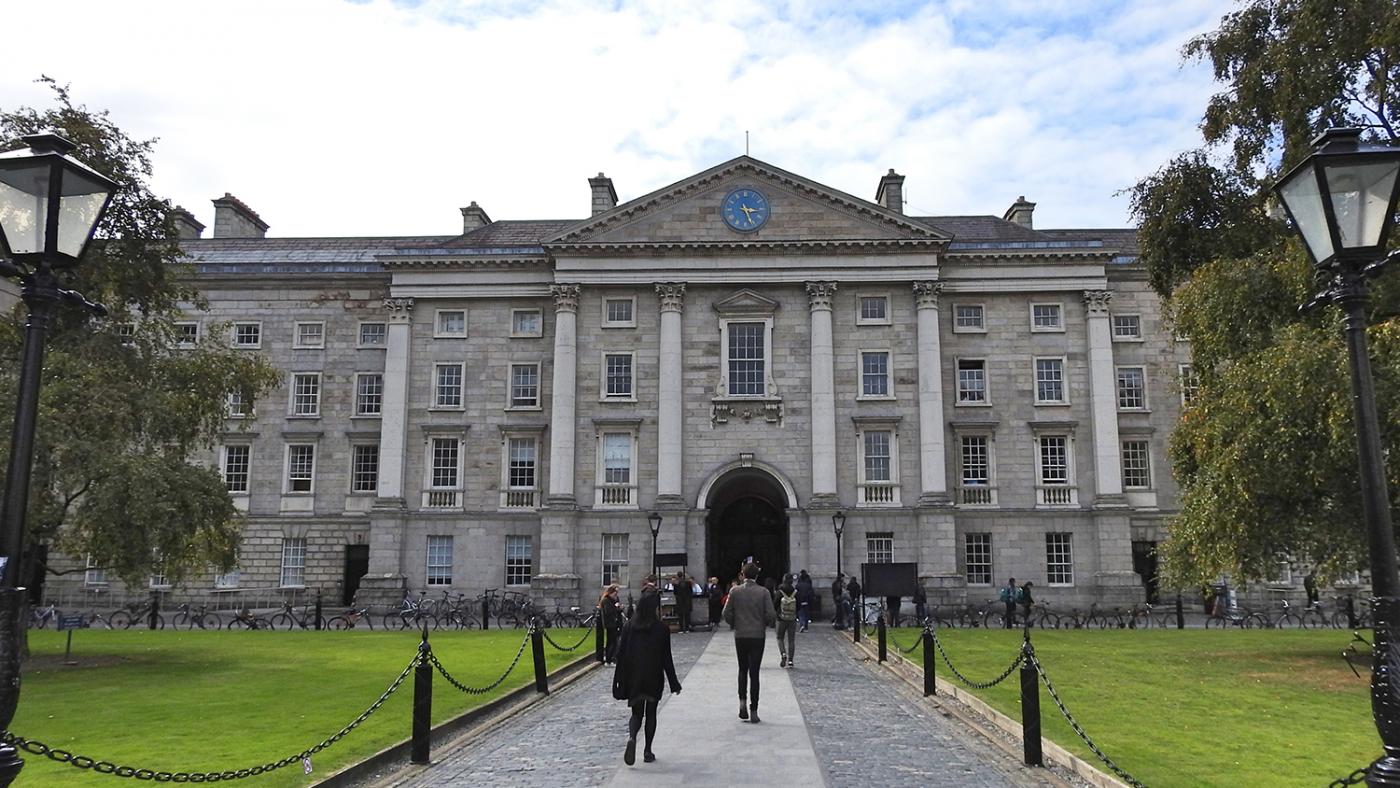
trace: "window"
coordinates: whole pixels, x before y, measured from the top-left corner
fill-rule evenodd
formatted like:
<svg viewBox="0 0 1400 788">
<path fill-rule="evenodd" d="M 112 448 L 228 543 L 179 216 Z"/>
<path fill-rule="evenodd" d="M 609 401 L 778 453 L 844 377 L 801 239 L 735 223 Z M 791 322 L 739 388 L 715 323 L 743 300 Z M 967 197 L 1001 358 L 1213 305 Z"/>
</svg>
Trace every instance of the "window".
<svg viewBox="0 0 1400 788">
<path fill-rule="evenodd" d="M 893 421 L 883 420 L 858 424 L 857 435 L 859 455 L 857 501 L 860 506 L 899 506 L 897 439 Z"/>
<path fill-rule="evenodd" d="M 1073 574 L 1072 533 L 1046 533 L 1046 573 L 1047 581 L 1050 586 L 1068 586 L 1073 585 L 1074 579 Z"/>
<path fill-rule="evenodd" d="M 315 457 L 315 444 L 288 444 L 286 493 L 313 493 Z"/>
<path fill-rule="evenodd" d="M 380 416 L 382 412 L 383 390 L 383 375 L 379 373 L 361 373 L 356 375 L 355 416 Z"/>
<path fill-rule="evenodd" d="M 195 346 L 199 340 L 199 324 L 196 322 L 178 322 L 174 324 L 176 346 L 186 348 Z"/>
<path fill-rule="evenodd" d="M 321 377 L 320 373 L 295 373 L 292 377 L 292 392 L 291 415 L 295 417 L 319 417 L 319 401 Z"/>
<path fill-rule="evenodd" d="M 435 337 L 446 338 L 466 337 L 465 310 L 437 310 L 435 314 Z"/>
<path fill-rule="evenodd" d="M 1064 330 L 1062 318 L 1061 304 L 1031 304 L 1031 328 L 1033 332 L 1058 332 Z"/>
<path fill-rule="evenodd" d="M 1129 440 L 1122 443 L 1122 471 L 1124 488 L 1145 489 L 1151 487 L 1149 460 L 1149 443 L 1145 440 Z"/>
<path fill-rule="evenodd" d="M 953 328 L 955 333 L 972 333 L 985 332 L 985 314 L 983 305 L 959 304 L 954 304 L 954 323 Z"/>
<path fill-rule="evenodd" d="M 510 364 L 510 379 L 509 408 L 515 408 L 534 409 L 540 407 L 539 392 L 540 365 L 536 363 Z"/>
<path fill-rule="evenodd" d="M 532 542 L 529 536 L 512 535 L 506 537 L 505 583 L 508 586 L 528 585 L 533 574 L 532 557 Z"/>
<path fill-rule="evenodd" d="M 1142 339 L 1141 326 L 1141 319 L 1138 314 L 1124 315 L 1114 314 L 1112 318 L 1112 337 L 1114 341 L 1136 341 Z"/>
<path fill-rule="evenodd" d="M 88 586 L 104 586 L 108 584 L 106 573 L 104 568 L 89 554 L 86 558 L 86 568 L 84 576 L 84 584 Z"/>
<path fill-rule="evenodd" d="M 1285 559 L 1281 559 L 1273 563 L 1271 574 L 1267 579 L 1269 583 L 1276 585 L 1291 585 L 1293 582 L 1293 566 L 1291 561 Z"/>
<path fill-rule="evenodd" d="M 633 436 L 629 433 L 606 433 L 603 437 L 603 451 L 604 483 L 610 485 L 627 485 L 632 483 L 631 471 L 632 463 L 632 448 Z"/>
<path fill-rule="evenodd" d="M 1190 405 L 1199 394 L 1199 377 L 1191 364 L 1181 364 L 1178 369 L 1181 392 L 1181 401 L 1183 405 Z"/>
<path fill-rule="evenodd" d="M 324 322 L 297 322 L 294 329 L 295 333 L 293 347 L 304 349 L 318 349 L 324 347 L 325 331 Z"/>
<path fill-rule="evenodd" d="M 867 482 L 891 482 L 891 458 L 890 453 L 891 433 L 887 431 L 872 431 L 864 432 L 864 464 L 865 478 Z"/>
<path fill-rule="evenodd" d="M 1042 433 L 1037 431 L 1034 438 L 1036 469 L 1036 506 L 1071 506 L 1077 504 L 1077 491 L 1073 479 L 1073 448 L 1072 435 L 1058 432 Z"/>
<path fill-rule="evenodd" d="M 536 482 L 536 466 L 537 442 L 534 437 L 510 437 L 508 441 L 508 486 L 514 489 L 534 489 Z"/>
<path fill-rule="evenodd" d="M 1117 385 L 1118 407 L 1123 410 L 1141 410 L 1146 409 L 1145 374 L 1143 367 L 1120 367 L 1117 371 Z"/>
<path fill-rule="evenodd" d="M 633 372 L 635 353 L 604 353 L 603 400 L 635 400 L 635 395 L 633 377 Z"/>
<path fill-rule="evenodd" d="M 1068 435 L 1043 435 L 1038 438 L 1039 450 L 1039 482 L 1045 485 L 1067 485 L 1069 481 L 1068 452 Z"/>
<path fill-rule="evenodd" d="M 880 295 L 876 296 L 862 295 L 857 298 L 858 308 L 856 325 L 890 325 L 890 316 L 888 296 Z"/>
<path fill-rule="evenodd" d="M 437 489 L 456 489 L 459 484 L 460 439 L 456 438 L 442 437 L 433 437 L 430 443 L 430 487 Z"/>
<path fill-rule="evenodd" d="M 628 581 L 628 534 L 622 533 L 603 533 L 602 538 L 602 552 L 601 585 L 605 587 L 614 583 L 625 585 Z"/>
<path fill-rule="evenodd" d="M 236 322 L 233 327 L 233 343 L 235 347 L 246 348 L 259 348 L 261 341 L 261 324 L 256 322 Z"/>
<path fill-rule="evenodd" d="M 637 421 L 601 425 L 598 435 L 597 480 L 594 506 L 601 508 L 637 508 L 638 503 L 634 465 L 636 438 Z"/>
<path fill-rule="evenodd" d="M 541 309 L 512 309 L 511 314 L 511 337 L 538 337 L 542 335 L 542 322 Z"/>
<path fill-rule="evenodd" d="M 282 554 L 280 578 L 280 586 L 285 587 L 305 587 L 305 571 L 307 548 L 307 540 L 303 538 L 283 538 L 282 543 Z"/>
<path fill-rule="evenodd" d="M 238 588 L 240 580 L 240 569 L 234 568 L 227 572 L 215 574 L 214 579 L 214 588 L 217 590 L 229 590 Z"/>
<path fill-rule="evenodd" d="M 1064 360 L 1060 358 L 1036 358 L 1035 363 L 1035 404 L 1063 404 L 1066 400 L 1064 382 Z"/>
<path fill-rule="evenodd" d="M 463 407 L 463 390 L 464 364 L 460 363 L 434 364 L 434 395 L 433 408 L 457 409 Z"/>
<path fill-rule="evenodd" d="M 127 341 L 133 339 L 136 333 L 136 327 L 134 323 L 124 322 L 115 325 L 116 334 L 123 342 L 129 344 Z"/>
<path fill-rule="evenodd" d="M 153 589 L 166 589 L 170 588 L 170 583 L 167 577 L 162 570 L 158 570 L 158 574 L 153 574 L 149 576 L 149 587 Z"/>
<path fill-rule="evenodd" d="M 635 297 L 628 297 L 624 298 L 606 298 L 603 302 L 603 327 L 607 328 L 622 327 L 635 327 Z"/>
<path fill-rule="evenodd" d="M 861 398 L 892 398 L 890 353 L 886 351 L 862 351 L 860 355 L 861 365 Z"/>
<path fill-rule="evenodd" d="M 766 324 L 759 322 L 734 322 L 728 324 L 727 358 L 728 362 L 728 392 L 730 396 L 763 396 L 766 392 Z"/>
<path fill-rule="evenodd" d="M 243 418 L 251 414 L 241 391 L 230 391 L 226 398 L 226 415 L 230 418 Z"/>
<path fill-rule="evenodd" d="M 351 493 L 376 493 L 379 462 L 380 447 L 376 444 L 357 444 L 352 446 L 352 460 Z"/>
<path fill-rule="evenodd" d="M 222 473 L 228 493 L 247 494 L 249 490 L 250 453 L 251 447 L 247 445 L 228 445 L 223 448 Z"/>
<path fill-rule="evenodd" d="M 987 385 L 985 365 L 985 360 L 979 359 L 958 359 L 957 364 L 957 403 L 965 405 L 982 405 L 987 404 Z"/>
<path fill-rule="evenodd" d="M 965 551 L 964 555 L 966 583 L 970 586 L 991 586 L 993 577 L 992 562 L 992 535 L 988 533 L 968 533 L 965 538 Z"/>
<path fill-rule="evenodd" d="M 452 568 L 453 536 L 438 536 L 428 535 L 427 543 L 426 585 L 432 586 L 452 585 Z"/>
<path fill-rule="evenodd" d="M 882 563 L 891 563 L 893 559 L 893 533 L 870 533 L 866 535 L 867 555 L 867 563 L 877 564 Z"/>
<path fill-rule="evenodd" d="M 387 324 L 382 322 L 360 322 L 358 336 L 358 346 L 363 347 L 384 347 L 387 343 Z"/>
</svg>

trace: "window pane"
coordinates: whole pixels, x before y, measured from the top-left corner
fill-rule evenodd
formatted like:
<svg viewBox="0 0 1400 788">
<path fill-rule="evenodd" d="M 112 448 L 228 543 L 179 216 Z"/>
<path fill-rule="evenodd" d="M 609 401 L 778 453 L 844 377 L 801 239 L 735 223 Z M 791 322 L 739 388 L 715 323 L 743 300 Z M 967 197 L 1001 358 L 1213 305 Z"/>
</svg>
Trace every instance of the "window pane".
<svg viewBox="0 0 1400 788">
<path fill-rule="evenodd" d="M 305 585 L 305 571 L 307 548 L 306 538 L 284 538 L 283 543 L 280 579 L 280 585 L 286 587 L 301 587 Z"/>
<path fill-rule="evenodd" d="M 1062 359 L 1037 359 L 1035 363 L 1036 377 L 1036 401 L 1041 402 L 1064 402 L 1064 387 L 1063 364 Z"/>
<path fill-rule="evenodd" d="M 508 477 L 508 483 L 511 488 L 534 489 L 536 482 L 536 440 L 532 437 L 524 438 L 510 438 L 508 445 L 509 462 Z"/>
<path fill-rule="evenodd" d="M 427 552 L 426 585 L 450 585 L 452 581 L 452 566 L 453 536 L 427 536 Z"/>
<path fill-rule="evenodd" d="M 315 449 L 315 445 L 291 445 L 289 449 L 288 476 L 288 492 L 311 492 L 313 482 Z"/>
<path fill-rule="evenodd" d="M 1150 488 L 1149 456 L 1148 441 L 1133 440 L 1123 442 L 1122 449 L 1122 464 L 1123 484 L 1124 488 Z"/>
<path fill-rule="evenodd" d="M 314 416 L 319 415 L 319 390 L 320 378 L 319 374 L 296 374 L 293 378 L 293 415 L 300 416 Z"/>
<path fill-rule="evenodd" d="M 604 484 L 630 484 L 632 437 L 630 433 L 610 433 L 604 435 L 603 441 L 604 461 Z"/>
<path fill-rule="evenodd" d="M 1061 327 L 1060 312 L 1059 304 L 1038 304 L 1033 306 L 1033 327 L 1039 329 L 1052 329 Z"/>
<path fill-rule="evenodd" d="M 891 563 L 893 559 L 893 535 L 889 533 L 872 533 L 867 535 L 867 563 Z"/>
<path fill-rule="evenodd" d="M 1116 338 L 1131 339 L 1141 338 L 1140 315 L 1113 315 L 1112 320 L 1113 336 Z"/>
<path fill-rule="evenodd" d="M 887 431 L 866 431 L 864 435 L 864 450 L 865 482 L 889 482 L 891 478 L 890 451 L 891 433 Z"/>
<path fill-rule="evenodd" d="M 988 585 L 992 584 L 991 533 L 970 533 L 966 535 L 965 550 L 965 562 L 966 582 L 970 585 Z"/>
<path fill-rule="evenodd" d="M 225 448 L 225 454 L 223 472 L 227 491 L 233 493 L 246 493 L 249 489 L 250 446 L 244 445 L 230 445 Z"/>
<path fill-rule="evenodd" d="M 961 472 L 963 485 L 988 485 L 989 478 L 988 440 L 986 436 L 961 436 Z"/>
<path fill-rule="evenodd" d="M 985 362 L 981 360 L 965 360 L 958 360 L 958 401 L 968 403 L 981 403 L 986 402 L 986 395 Z"/>
<path fill-rule="evenodd" d="M 633 322 L 633 303 L 631 299 L 608 299 L 606 303 L 606 321 L 609 323 L 624 323 L 629 324 Z"/>
<path fill-rule="evenodd" d="M 529 583 L 533 573 L 532 568 L 532 544 L 529 536 L 506 536 L 506 556 L 505 579 L 506 585 L 524 585 Z"/>
<path fill-rule="evenodd" d="M 888 309 L 887 298 L 881 296 L 873 297 L 860 297 L 860 318 L 864 321 L 884 321 L 888 319 Z"/>
<path fill-rule="evenodd" d="M 296 345 L 303 347 L 321 347 L 324 343 L 324 325 L 320 323 L 297 323 L 296 328 Z"/>
<path fill-rule="evenodd" d="M 1041 480 L 1042 484 L 1068 484 L 1067 445 L 1067 436 L 1043 436 L 1040 440 L 1040 460 Z"/>
<path fill-rule="evenodd" d="M 609 397 L 629 397 L 633 395 L 633 375 L 632 364 L 633 358 L 631 354 L 609 354 L 605 356 L 606 368 L 605 395 Z"/>
<path fill-rule="evenodd" d="M 983 307 L 979 305 L 957 305 L 955 309 L 955 327 L 966 329 L 984 329 L 983 314 Z"/>
<path fill-rule="evenodd" d="M 513 313 L 513 320 L 512 333 L 525 336 L 539 335 L 541 331 L 541 316 L 539 310 L 518 310 Z"/>
<path fill-rule="evenodd" d="M 1068 585 L 1073 583 L 1072 535 L 1068 533 L 1046 533 L 1046 542 L 1047 582 L 1052 585 Z"/>
<path fill-rule="evenodd" d="M 537 407 L 539 403 L 539 367 L 535 364 L 516 364 L 511 366 L 511 407 Z"/>
<path fill-rule="evenodd" d="M 387 326 L 383 323 L 364 323 L 360 324 L 359 343 L 360 345 L 378 346 L 386 344 L 387 334 Z"/>
<path fill-rule="evenodd" d="M 1141 409 L 1145 407 L 1145 377 L 1143 367 L 1125 367 L 1119 369 L 1117 373 L 1118 399 L 1119 408 L 1126 409 Z"/>
<path fill-rule="evenodd" d="M 457 364 L 436 365 L 436 374 L 435 397 L 434 403 L 436 407 L 461 407 L 462 403 L 463 367 Z"/>
<path fill-rule="evenodd" d="M 612 534 L 604 533 L 602 537 L 602 560 L 601 585 L 605 586 L 615 583 L 627 585 L 628 579 L 627 571 L 628 559 L 628 533 Z"/>
<path fill-rule="evenodd" d="M 867 352 L 861 354 L 862 370 L 862 396 L 887 396 L 889 392 L 889 354 L 885 352 Z"/>
<path fill-rule="evenodd" d="M 355 445 L 353 449 L 352 470 L 352 492 L 371 493 L 377 492 L 377 477 L 379 461 L 379 445 Z"/>
<path fill-rule="evenodd" d="M 732 323 L 728 325 L 729 381 L 729 394 L 736 396 L 762 396 L 765 392 L 765 348 L 764 343 L 765 327 L 764 323 Z"/>
<path fill-rule="evenodd" d="M 465 311 L 442 311 L 438 313 L 437 330 L 438 335 L 465 335 Z"/>
<path fill-rule="evenodd" d="M 432 458 L 430 486 L 434 488 L 455 488 L 458 484 L 458 476 L 460 441 L 455 438 L 433 438 L 431 448 Z"/>
<path fill-rule="evenodd" d="M 260 345 L 260 324 L 254 323 L 237 323 L 234 330 L 235 336 L 235 345 L 249 347 L 255 347 Z"/>
<path fill-rule="evenodd" d="M 383 374 L 364 374 L 357 377 L 356 396 L 356 415 L 372 416 L 381 414 L 382 410 L 383 384 Z"/>
</svg>

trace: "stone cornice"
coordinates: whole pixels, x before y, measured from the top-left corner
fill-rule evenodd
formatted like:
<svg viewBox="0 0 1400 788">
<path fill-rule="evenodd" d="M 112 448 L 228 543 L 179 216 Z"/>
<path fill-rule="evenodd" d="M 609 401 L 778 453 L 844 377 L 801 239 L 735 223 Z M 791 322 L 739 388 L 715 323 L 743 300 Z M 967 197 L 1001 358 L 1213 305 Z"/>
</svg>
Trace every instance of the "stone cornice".
<svg viewBox="0 0 1400 788">
<path fill-rule="evenodd" d="M 741 240 L 718 242 L 702 241 L 563 243 L 547 245 L 548 250 L 556 254 L 586 255 L 647 256 L 660 252 L 674 252 L 681 251 L 703 255 L 769 254 L 778 253 L 810 254 L 878 251 L 904 253 L 941 253 L 947 243 L 944 239 L 840 239 L 749 241 Z"/>
<path fill-rule="evenodd" d="M 974 250 L 948 250 L 943 258 L 945 262 L 956 262 L 965 260 L 992 261 L 1014 264 L 1033 259 L 1039 262 L 1044 261 L 1096 260 L 1111 261 L 1115 255 L 1112 250 L 1092 249 L 1067 250 L 1063 249 L 1004 249 L 990 248 Z"/>
<path fill-rule="evenodd" d="M 438 256 L 378 258 L 386 270 L 397 270 L 415 268 L 427 268 L 453 270 L 468 270 L 488 268 L 518 269 L 527 268 L 548 268 L 553 261 L 550 257 L 536 254 L 527 256 Z"/>
</svg>

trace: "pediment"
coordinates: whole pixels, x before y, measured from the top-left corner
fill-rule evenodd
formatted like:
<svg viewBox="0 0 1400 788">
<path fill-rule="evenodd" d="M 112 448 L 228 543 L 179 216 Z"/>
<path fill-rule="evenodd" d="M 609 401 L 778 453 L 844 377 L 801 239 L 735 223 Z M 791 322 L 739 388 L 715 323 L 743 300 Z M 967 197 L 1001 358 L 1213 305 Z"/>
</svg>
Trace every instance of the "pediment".
<svg viewBox="0 0 1400 788">
<path fill-rule="evenodd" d="M 768 247 L 797 245 L 836 248 L 873 245 L 942 246 L 950 237 L 893 211 L 743 155 L 735 159 L 570 226 L 545 242 L 548 247 L 616 249 L 630 247 Z M 757 231 L 739 232 L 726 225 L 721 206 L 726 196 L 738 189 L 757 189 L 766 199 L 770 208 L 767 222 Z"/>
<path fill-rule="evenodd" d="M 743 289 L 715 303 L 714 308 L 721 316 L 742 318 L 751 317 L 771 317 L 779 307 L 779 302 L 749 289 Z"/>
</svg>

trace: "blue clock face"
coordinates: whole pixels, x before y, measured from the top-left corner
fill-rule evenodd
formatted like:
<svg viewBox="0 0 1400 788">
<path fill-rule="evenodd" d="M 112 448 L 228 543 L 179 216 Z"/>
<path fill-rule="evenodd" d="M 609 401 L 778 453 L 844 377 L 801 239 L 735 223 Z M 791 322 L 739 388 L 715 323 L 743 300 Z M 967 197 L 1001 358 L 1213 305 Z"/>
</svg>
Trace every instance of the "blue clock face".
<svg viewBox="0 0 1400 788">
<path fill-rule="evenodd" d="M 752 232 L 762 228 L 769 218 L 769 204 L 766 197 L 761 192 L 751 188 L 739 188 L 728 193 L 722 204 L 722 212 L 726 225 L 739 232 Z"/>
</svg>

